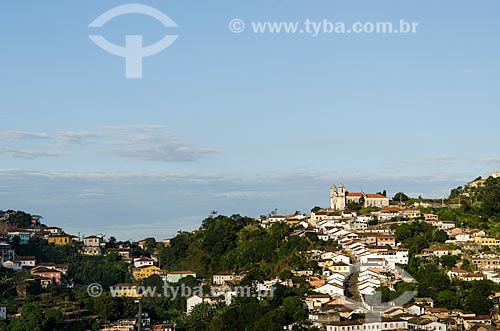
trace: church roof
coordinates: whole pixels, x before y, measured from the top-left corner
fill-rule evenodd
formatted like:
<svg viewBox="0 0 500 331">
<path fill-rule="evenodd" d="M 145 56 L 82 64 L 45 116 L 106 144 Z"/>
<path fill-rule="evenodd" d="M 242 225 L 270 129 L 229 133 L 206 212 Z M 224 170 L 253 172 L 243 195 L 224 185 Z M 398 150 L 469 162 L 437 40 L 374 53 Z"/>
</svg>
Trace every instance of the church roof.
<svg viewBox="0 0 500 331">
<path fill-rule="evenodd" d="M 375 199 L 373 198 L 380 199 L 386 199 L 386 196 L 384 196 L 380 194 L 366 194 L 367 199 L 368 198 Z"/>
</svg>

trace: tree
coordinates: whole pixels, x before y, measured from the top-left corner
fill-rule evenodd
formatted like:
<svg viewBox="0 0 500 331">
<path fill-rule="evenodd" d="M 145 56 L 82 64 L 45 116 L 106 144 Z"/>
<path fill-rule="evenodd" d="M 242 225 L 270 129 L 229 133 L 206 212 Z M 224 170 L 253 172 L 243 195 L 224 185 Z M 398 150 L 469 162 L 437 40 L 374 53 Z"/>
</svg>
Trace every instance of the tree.
<svg viewBox="0 0 500 331">
<path fill-rule="evenodd" d="M 412 225 L 407 223 L 403 224 L 400 225 L 400 226 L 396 228 L 395 233 L 396 239 L 397 241 L 402 242 L 406 241 L 408 239 L 413 237 L 413 232 Z"/>
<path fill-rule="evenodd" d="M 143 280 L 143 286 L 151 288 L 155 288 L 158 290 L 162 289 L 162 288 L 164 284 L 159 275 L 151 275 L 151 276 Z"/>
<path fill-rule="evenodd" d="M 440 243 L 445 243 L 448 238 L 449 238 L 447 234 L 444 230 L 438 230 L 433 233 L 433 240 Z"/>
<path fill-rule="evenodd" d="M 358 211 L 365 207 L 364 206 L 365 202 L 365 198 L 363 196 L 357 201 L 359 202 L 351 201 L 348 202 L 346 207 L 348 210 L 357 211 Z"/>
<path fill-rule="evenodd" d="M 315 213 L 321 210 L 321 207 L 317 206 L 316 206 L 312 208 L 311 211 L 313 213 Z"/>
<path fill-rule="evenodd" d="M 110 321 L 117 320 L 120 316 L 120 311 L 118 305 L 118 300 L 105 291 L 101 296 L 94 298 L 94 307 L 97 313 L 101 316 L 103 320 Z"/>
<path fill-rule="evenodd" d="M 440 262 L 444 268 L 449 269 L 447 270 L 454 268 L 459 258 L 457 257 L 459 256 L 449 255 L 445 255 L 440 258 Z"/>
<path fill-rule="evenodd" d="M 33 217 L 29 214 L 22 211 L 18 211 L 16 212 L 12 211 L 8 211 L 11 212 L 11 216 L 9 217 L 9 221 L 16 223 L 16 225 L 20 228 L 25 228 L 31 226 Z"/>
<path fill-rule="evenodd" d="M 25 303 L 22 308 L 21 317 L 15 319 L 11 322 L 10 329 L 12 331 L 41 331 L 46 330 L 46 326 L 47 320 L 42 310 L 37 303 Z"/>
<path fill-rule="evenodd" d="M 444 290 L 437 295 L 437 301 L 439 305 L 439 306 L 443 306 L 449 309 L 453 309 L 456 308 L 459 302 L 459 298 L 457 296 L 455 291 L 449 290 Z"/>
<path fill-rule="evenodd" d="M 117 247 L 116 243 L 117 245 L 117 239 L 113 236 L 111 236 L 106 244 L 106 248 L 115 248 Z"/>
<path fill-rule="evenodd" d="M 482 295 L 480 293 L 473 291 L 465 298 L 465 308 L 479 315 L 484 315 L 489 313 L 489 309 L 493 307 L 493 303 Z"/>
<path fill-rule="evenodd" d="M 11 244 L 14 250 L 18 251 L 19 247 L 20 247 L 21 239 L 18 235 L 14 235 L 16 236 L 13 236 L 11 240 Z"/>
<path fill-rule="evenodd" d="M 393 201 L 397 201 L 397 202 L 401 201 L 404 202 L 409 200 L 410 199 L 406 194 L 402 192 L 397 192 L 392 199 Z"/>
<path fill-rule="evenodd" d="M 385 286 L 380 286 L 376 291 L 380 293 L 381 297 L 381 302 L 389 302 L 391 299 L 391 292 L 389 288 Z"/>
<path fill-rule="evenodd" d="M 50 330 L 58 330 L 60 326 L 61 327 L 64 322 L 64 319 L 62 314 L 60 310 L 54 309 L 49 309 L 45 311 L 45 315 L 47 320 L 47 329 Z"/>
<path fill-rule="evenodd" d="M 481 209 L 484 214 L 489 217 L 495 216 L 500 214 L 500 178 L 489 178 L 486 182 L 484 187 L 481 192 L 479 196 L 479 200 L 480 200 L 482 204 Z"/>
<path fill-rule="evenodd" d="M 479 315 L 483 315 L 488 314 L 490 309 L 493 305 L 492 301 L 487 298 L 494 293 L 496 288 L 494 282 L 487 280 L 479 280 L 471 283 L 470 291 L 467 291 L 465 297 L 462 299 L 466 302 L 464 305 L 466 309 L 471 311 Z"/>
<path fill-rule="evenodd" d="M 282 309 L 284 310 L 286 322 L 288 324 L 292 324 L 292 323 L 301 321 L 305 319 L 307 315 L 303 307 L 303 304 L 301 298 L 297 296 L 291 296 L 283 299 L 283 305 Z"/>
<path fill-rule="evenodd" d="M 145 248 L 147 251 L 151 251 L 155 249 L 156 247 L 156 242 L 155 238 L 147 238 L 145 241 Z"/>
<path fill-rule="evenodd" d="M 215 310 L 211 303 L 201 303 L 196 305 L 195 305 L 185 320 L 188 330 L 198 331 L 202 331 L 207 329 L 208 324 L 215 315 Z"/>
</svg>

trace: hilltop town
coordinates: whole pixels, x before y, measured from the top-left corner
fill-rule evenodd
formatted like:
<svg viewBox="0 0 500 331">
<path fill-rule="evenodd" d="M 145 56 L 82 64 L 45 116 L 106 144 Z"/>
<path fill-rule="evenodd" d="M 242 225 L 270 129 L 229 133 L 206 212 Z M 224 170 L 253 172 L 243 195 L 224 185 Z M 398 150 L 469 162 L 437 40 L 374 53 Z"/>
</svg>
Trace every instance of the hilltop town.
<svg viewBox="0 0 500 331">
<path fill-rule="evenodd" d="M 0 330 L 193 330 L 322 330 L 333 331 L 368 330 L 500 330 L 500 218 L 500 172 L 485 178 L 479 178 L 453 190 L 448 198 L 438 200 L 410 197 L 400 191 L 390 198 L 385 191 L 375 193 L 355 192 L 342 184 L 330 186 L 330 206 L 315 206 L 310 212 L 280 215 L 276 210 L 256 218 L 219 215 L 215 210 L 203 222 L 200 228 L 192 232 L 181 232 L 175 237 L 159 241 L 155 238 L 124 242 L 102 234 L 81 237 L 66 233 L 63 228 L 47 225 L 43 217 L 12 210 L 0 211 Z M 179 297 L 149 296 L 145 288 L 159 288 L 164 286 L 199 288 L 201 292 Z M 94 295 L 92 287 L 97 283 L 102 291 Z"/>
</svg>

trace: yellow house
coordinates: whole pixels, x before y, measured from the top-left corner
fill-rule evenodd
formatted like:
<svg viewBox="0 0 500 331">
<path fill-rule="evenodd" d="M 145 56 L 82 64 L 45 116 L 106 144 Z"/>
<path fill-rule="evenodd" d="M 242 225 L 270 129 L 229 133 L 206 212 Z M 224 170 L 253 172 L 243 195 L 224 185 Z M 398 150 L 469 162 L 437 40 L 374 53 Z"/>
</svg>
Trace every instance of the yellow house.
<svg viewBox="0 0 500 331">
<path fill-rule="evenodd" d="M 480 245 L 487 246 L 500 246 L 500 239 L 484 237 L 475 237 L 474 240 L 474 242 Z"/>
<path fill-rule="evenodd" d="M 145 266 L 137 268 L 134 268 L 132 272 L 135 279 L 145 279 L 149 277 L 159 271 L 160 269 L 159 267 L 152 265 L 148 266 Z"/>
<path fill-rule="evenodd" d="M 113 297 L 126 297 L 137 298 L 142 297 L 142 294 L 138 293 L 138 288 L 136 285 L 130 284 L 125 284 L 121 283 L 115 285 L 110 288 L 111 293 Z"/>
<path fill-rule="evenodd" d="M 56 235 L 54 236 L 49 236 L 48 238 L 48 242 L 49 244 L 52 243 L 56 245 L 67 245 L 71 243 L 71 236 L 67 235 Z"/>
</svg>

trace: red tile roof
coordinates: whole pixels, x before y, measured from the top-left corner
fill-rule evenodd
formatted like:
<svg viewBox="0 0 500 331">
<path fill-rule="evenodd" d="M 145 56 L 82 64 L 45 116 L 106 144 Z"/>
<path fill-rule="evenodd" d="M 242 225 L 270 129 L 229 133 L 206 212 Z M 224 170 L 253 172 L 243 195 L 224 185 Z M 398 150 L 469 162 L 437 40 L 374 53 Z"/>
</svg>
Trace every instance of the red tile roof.
<svg viewBox="0 0 500 331">
<path fill-rule="evenodd" d="M 372 199 L 386 199 L 387 197 L 380 194 L 366 194 L 366 197 Z"/>
</svg>

